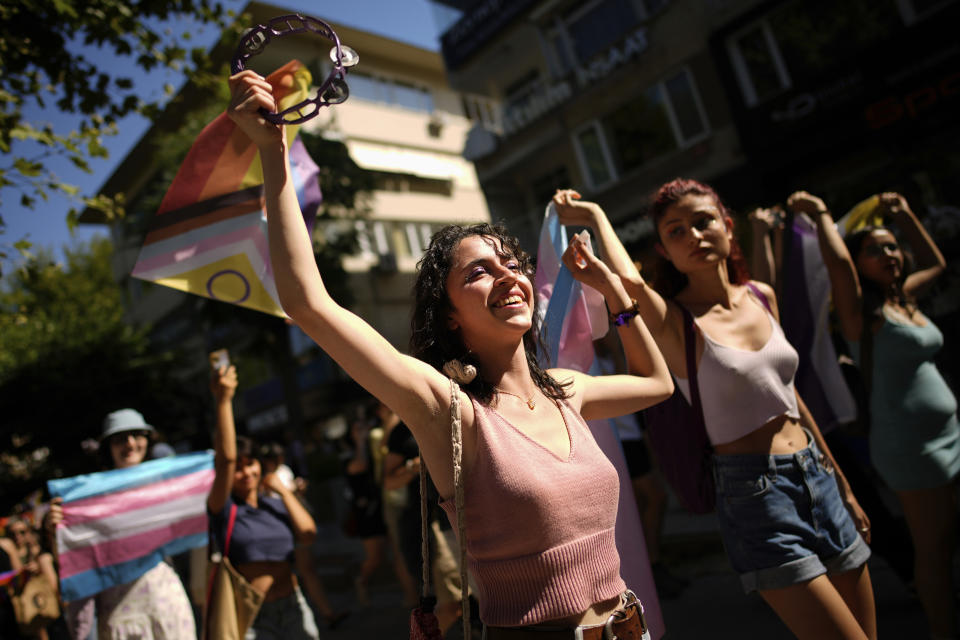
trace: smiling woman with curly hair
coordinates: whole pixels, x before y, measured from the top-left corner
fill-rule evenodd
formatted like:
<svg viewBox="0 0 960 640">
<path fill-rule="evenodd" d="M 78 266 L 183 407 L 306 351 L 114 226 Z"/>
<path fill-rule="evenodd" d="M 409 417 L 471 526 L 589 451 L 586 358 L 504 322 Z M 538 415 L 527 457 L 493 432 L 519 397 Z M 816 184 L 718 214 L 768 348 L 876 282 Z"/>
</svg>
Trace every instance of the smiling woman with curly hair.
<svg viewBox="0 0 960 640">
<path fill-rule="evenodd" d="M 287 147 L 282 129 L 265 121 L 257 110 L 276 106 L 268 84 L 249 70 L 231 78 L 232 100 L 228 113 L 258 147 L 263 161 L 271 259 L 282 307 L 350 376 L 398 414 L 414 436 L 449 517 L 455 518 L 450 409 L 455 400 L 462 406 L 463 456 L 467 560 L 476 584 L 487 639 L 537 637 L 527 626 L 547 625 L 574 639 L 578 628 L 627 625 L 639 636 L 640 624 L 636 605 L 623 610 L 625 588 L 614 538 L 619 486 L 617 472 L 593 439 L 585 420 L 624 415 L 665 399 L 673 391 L 666 366 L 619 279 L 592 254 L 586 243 L 575 235 L 563 259 L 578 280 L 599 290 L 615 313 L 630 375 L 596 377 L 561 369 L 542 370 L 537 363 L 534 324 L 535 295 L 528 257 L 502 229 L 490 226 L 446 228 L 435 235 L 420 264 L 413 321 L 413 357 L 401 353 L 358 316 L 339 306 L 330 296 L 319 273 L 289 174 Z M 445 372 L 452 372 L 464 386 L 455 397 Z"/>
</svg>

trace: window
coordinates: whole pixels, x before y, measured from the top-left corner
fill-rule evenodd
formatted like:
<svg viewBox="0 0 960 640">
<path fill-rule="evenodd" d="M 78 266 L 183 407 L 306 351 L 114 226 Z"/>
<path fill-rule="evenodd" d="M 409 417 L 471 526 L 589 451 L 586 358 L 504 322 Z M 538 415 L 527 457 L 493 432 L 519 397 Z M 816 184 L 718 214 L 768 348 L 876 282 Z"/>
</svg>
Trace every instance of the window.
<svg viewBox="0 0 960 640">
<path fill-rule="evenodd" d="M 576 150 L 579 162 L 584 171 L 585 177 L 592 188 L 599 188 L 609 183 L 615 179 L 612 161 L 603 133 L 597 121 L 593 121 L 575 133 L 574 138 L 576 142 Z"/>
<path fill-rule="evenodd" d="M 685 70 L 663 81 L 663 90 L 667 97 L 672 114 L 678 142 L 682 147 L 703 136 L 707 130 L 706 119 L 690 73 Z"/>
<path fill-rule="evenodd" d="M 355 228 L 357 233 L 358 253 L 361 257 L 370 258 L 376 255 L 373 249 L 370 235 L 368 231 L 366 223 L 363 221 L 355 221 Z"/>
<path fill-rule="evenodd" d="M 553 25 L 546 33 L 547 46 L 552 70 L 556 77 L 563 76 L 578 65 L 585 66 L 595 56 L 615 45 L 638 26 L 639 20 L 634 8 L 635 4 L 632 0 L 595 0 L 591 2 L 578 4 L 564 15 L 556 18 Z"/>
<path fill-rule="evenodd" d="M 629 0 L 601 0 L 579 7 L 565 17 L 566 29 L 571 39 L 573 51 L 580 63 L 587 63 L 597 54 L 613 45 L 628 33 L 637 23 L 637 17 Z"/>
<path fill-rule="evenodd" d="M 663 98 L 663 92 L 659 84 L 651 87 L 644 92 L 643 96 L 622 106 L 604 119 L 610 139 L 614 141 L 614 156 L 621 171 L 628 171 L 677 148 L 677 143 L 672 132 L 669 114 Z"/>
<path fill-rule="evenodd" d="M 420 234 L 421 244 L 424 251 L 429 245 L 434 231 L 428 223 L 422 223 L 418 226 Z"/>
<path fill-rule="evenodd" d="M 409 174 L 384 171 L 373 171 L 375 188 L 382 191 L 422 193 L 449 196 L 453 194 L 453 181 L 449 179 L 432 178 Z"/>
<path fill-rule="evenodd" d="M 390 245 L 395 255 L 399 257 L 408 257 L 412 255 L 410 243 L 405 231 L 404 225 L 396 223 L 389 224 Z"/>
<path fill-rule="evenodd" d="M 430 113 L 434 108 L 432 95 L 427 89 L 399 80 L 393 80 L 358 72 L 352 72 L 346 77 L 351 96 L 363 100 L 384 103 L 398 106 L 413 110 Z"/>
<path fill-rule="evenodd" d="M 638 98 L 623 105 L 597 122 L 591 123 L 575 134 L 578 156 L 585 174 L 594 188 L 601 186 L 622 174 L 677 149 L 689 147 L 709 135 L 709 125 L 692 74 L 684 68 L 650 87 Z"/>
<path fill-rule="evenodd" d="M 737 79 L 747 106 L 753 106 L 768 98 L 773 97 L 791 86 L 791 81 L 772 30 L 767 20 L 764 19 L 733 36 L 728 42 L 728 49 Z"/>
</svg>

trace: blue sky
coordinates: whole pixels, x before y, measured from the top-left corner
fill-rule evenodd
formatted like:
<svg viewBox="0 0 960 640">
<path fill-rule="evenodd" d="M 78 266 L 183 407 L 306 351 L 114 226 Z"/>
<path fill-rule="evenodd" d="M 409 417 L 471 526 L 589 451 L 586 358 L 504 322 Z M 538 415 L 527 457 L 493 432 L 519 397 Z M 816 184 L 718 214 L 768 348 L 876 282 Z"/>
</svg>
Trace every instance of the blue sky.
<svg viewBox="0 0 960 640">
<path fill-rule="evenodd" d="M 320 3 L 315 0 L 273 0 L 273 4 L 304 12 L 319 18 L 370 31 L 432 50 L 438 50 L 437 10 L 426 0 L 344 0 Z M 19 206 L 19 192 L 7 188 L 0 193 L 6 230 L 0 237 L 0 244 L 8 246 L 25 237 L 37 247 L 50 248 L 59 256 L 63 245 L 87 240 L 94 235 L 107 233 L 105 227 L 80 225 L 71 236 L 66 224 L 66 214 L 72 204 L 64 198 L 53 198 L 30 211 Z M 69 162 L 55 159 L 46 161 L 63 181 L 79 185 L 84 193 L 92 195 L 109 176 L 128 151 L 148 128 L 149 122 L 138 115 L 121 121 L 118 135 L 104 140 L 110 154 L 109 159 L 90 162 L 95 173 L 87 174 L 73 168 Z M 143 72 L 124 60 L 105 56 L 89 50 L 86 56 L 104 66 L 124 65 L 132 69 L 129 74 L 139 78 L 137 88 L 153 100 L 162 93 L 164 84 L 169 83 L 178 88 L 183 80 L 168 72 L 150 74 L 143 80 Z M 51 122 L 57 131 L 78 121 L 56 113 L 35 108 L 26 110 L 30 117 Z M 193 41 L 205 44 L 212 42 L 214 33 L 200 33 Z M 225 6 L 238 10 L 246 4 L 246 0 L 226 0 Z M 2 157 L 0 165 L 9 165 L 9 158 Z"/>
</svg>

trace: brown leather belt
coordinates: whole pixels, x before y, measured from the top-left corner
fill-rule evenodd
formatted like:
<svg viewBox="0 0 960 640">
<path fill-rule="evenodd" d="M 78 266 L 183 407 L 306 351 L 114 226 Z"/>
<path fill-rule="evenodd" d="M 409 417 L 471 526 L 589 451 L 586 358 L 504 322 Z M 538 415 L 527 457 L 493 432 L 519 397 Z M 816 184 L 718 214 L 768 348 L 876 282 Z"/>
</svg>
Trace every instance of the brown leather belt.
<svg viewBox="0 0 960 640">
<path fill-rule="evenodd" d="M 641 640 L 647 629 L 641 605 L 632 592 L 628 592 L 632 598 L 628 600 L 623 609 L 619 609 L 611 615 L 606 624 L 563 629 L 531 626 L 527 627 L 495 627 L 485 626 L 484 631 L 484 640 Z"/>
</svg>

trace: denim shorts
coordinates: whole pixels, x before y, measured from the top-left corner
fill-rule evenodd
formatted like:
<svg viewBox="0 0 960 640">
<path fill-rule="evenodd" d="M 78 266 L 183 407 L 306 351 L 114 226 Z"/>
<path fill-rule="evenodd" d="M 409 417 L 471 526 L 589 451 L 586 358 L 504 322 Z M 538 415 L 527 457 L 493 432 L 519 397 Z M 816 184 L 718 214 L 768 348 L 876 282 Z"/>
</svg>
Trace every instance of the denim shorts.
<svg viewBox="0 0 960 640">
<path fill-rule="evenodd" d="M 245 640 L 318 640 L 319 634 L 312 612 L 299 587 L 296 587 L 293 593 L 283 598 L 269 602 L 264 602 L 257 616 L 245 636 Z"/>
<path fill-rule="evenodd" d="M 841 498 L 831 462 L 821 453 L 808 432 L 809 443 L 806 448 L 792 454 L 776 455 L 714 455 L 714 468 L 717 496 L 716 506 L 723 542 L 734 570 L 739 573 L 746 592 L 781 588 L 808 581 L 820 575 L 841 573 L 862 566 L 870 556 L 870 549 L 859 534 Z"/>
</svg>

